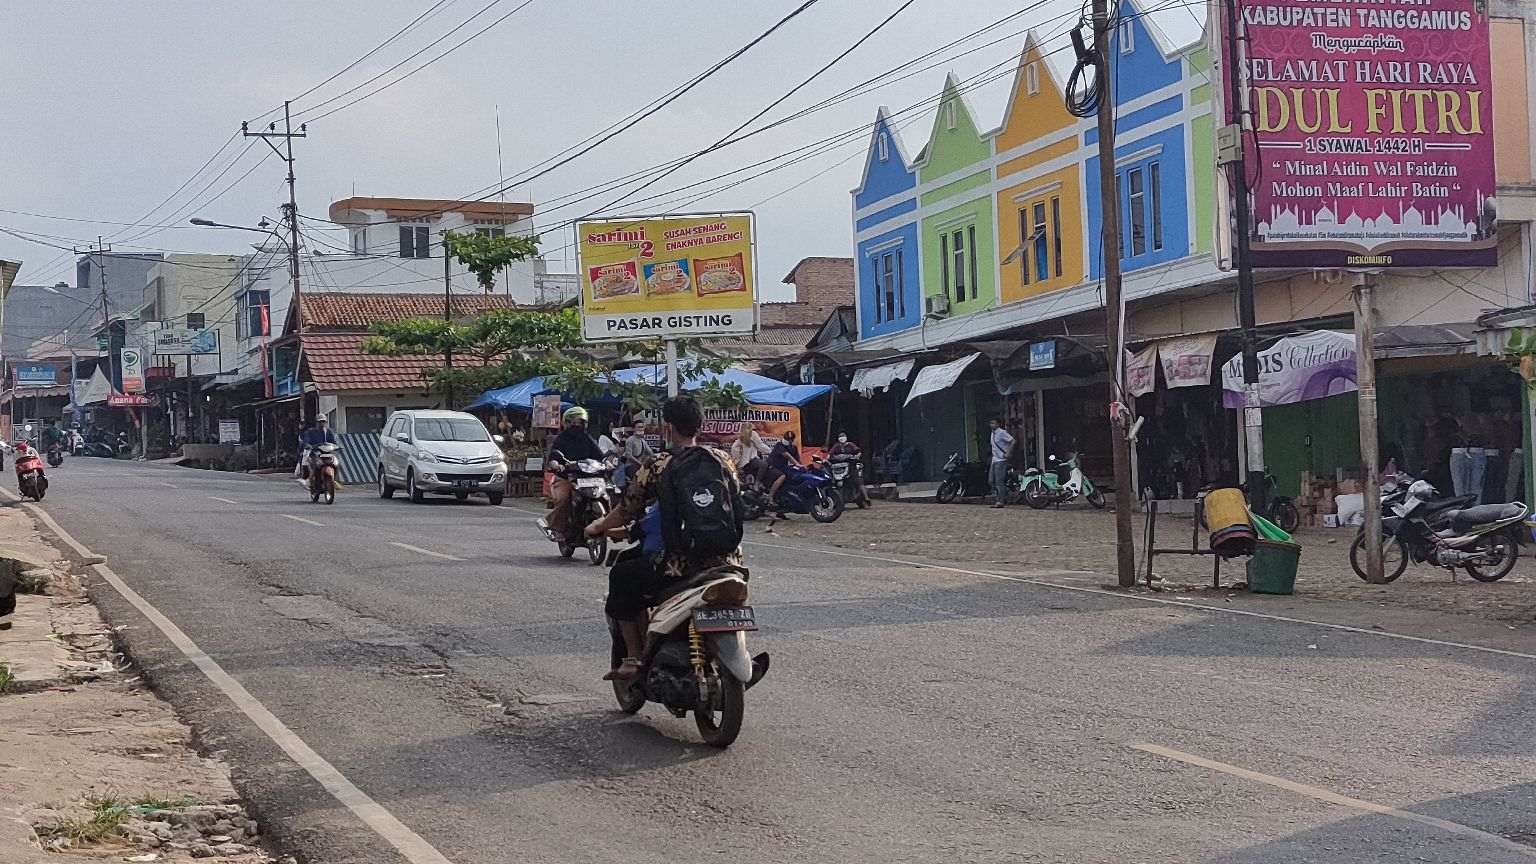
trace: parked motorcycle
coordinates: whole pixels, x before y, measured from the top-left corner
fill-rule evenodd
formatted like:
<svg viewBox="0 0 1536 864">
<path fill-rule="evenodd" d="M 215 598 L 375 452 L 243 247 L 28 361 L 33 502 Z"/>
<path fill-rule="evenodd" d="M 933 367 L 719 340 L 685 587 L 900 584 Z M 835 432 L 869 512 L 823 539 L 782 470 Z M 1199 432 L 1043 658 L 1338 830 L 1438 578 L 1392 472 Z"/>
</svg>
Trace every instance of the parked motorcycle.
<svg viewBox="0 0 1536 864">
<path fill-rule="evenodd" d="M 959 452 L 954 452 L 945 463 L 941 471 L 947 476 L 940 484 L 936 493 L 937 500 L 941 503 L 950 503 L 961 497 L 981 497 L 991 494 L 987 463 L 965 460 Z M 1012 499 L 1011 490 L 1019 488 L 1015 470 L 1010 466 L 1007 485 Z"/>
<path fill-rule="evenodd" d="M 340 456 L 341 448 L 337 443 L 326 442 L 310 448 L 308 452 L 307 484 L 312 503 L 319 502 L 323 497 L 328 505 L 335 503 L 337 483 L 340 467 Z"/>
<path fill-rule="evenodd" d="M 17 444 L 14 468 L 16 473 L 18 490 L 23 497 L 41 501 L 46 493 L 48 482 L 43 465 L 43 460 L 36 449 L 22 442 Z"/>
<path fill-rule="evenodd" d="M 61 444 L 55 443 L 49 447 L 47 454 L 47 466 L 56 468 L 62 465 L 64 458 L 64 451 Z"/>
<path fill-rule="evenodd" d="M 1023 479 L 1023 494 L 1025 502 L 1034 509 L 1043 509 L 1054 504 L 1059 505 L 1083 496 L 1094 508 L 1103 509 L 1106 505 L 1105 496 L 1082 471 L 1079 454 L 1074 452 L 1066 460 L 1058 462 L 1054 454 L 1048 457 L 1048 470 L 1043 472 L 1033 467 L 1026 470 Z"/>
<path fill-rule="evenodd" d="M 850 455 L 834 455 L 823 461 L 819 456 L 812 462 L 816 467 L 822 469 L 836 482 L 839 493 L 845 502 L 853 503 L 863 510 L 870 506 L 870 500 L 863 478 L 863 465 L 858 456 Z"/>
<path fill-rule="evenodd" d="M 1424 563 L 1454 571 L 1462 567 L 1475 579 L 1484 582 L 1497 581 L 1509 573 L 1518 558 L 1518 549 L 1512 534 L 1525 519 L 1529 509 L 1522 503 L 1478 505 L 1459 509 L 1437 509 L 1425 506 L 1438 497 L 1435 488 L 1426 481 L 1416 481 L 1407 490 L 1401 502 L 1389 506 L 1393 514 L 1382 519 L 1383 574 L 1387 583 L 1396 580 L 1405 570 L 1409 562 Z M 1351 566 L 1362 579 L 1366 578 L 1365 534 L 1362 530 L 1356 537 L 1350 549 Z"/>
<path fill-rule="evenodd" d="M 677 718 L 692 712 L 704 743 L 721 748 L 730 746 L 740 733 L 745 711 L 744 694 L 764 677 L 769 667 L 769 654 L 748 655 L 745 633 L 756 630 L 754 609 L 747 605 L 749 572 L 742 567 L 724 566 L 703 571 L 677 586 L 671 597 L 661 598 L 650 613 L 640 673 L 634 679 L 613 681 L 613 690 L 621 711 L 633 715 L 648 701 L 660 703 Z M 617 622 L 609 617 L 613 664 L 616 668 L 626 656 L 626 647 Z M 631 526 L 629 538 L 637 543 L 621 555 L 644 555 L 640 526 Z"/>
<path fill-rule="evenodd" d="M 539 525 L 549 540 L 556 543 L 562 557 L 571 558 L 577 548 L 586 548 L 592 565 L 602 564 L 607 552 L 607 537 L 585 538 L 583 534 L 584 527 L 605 515 L 613 502 L 614 486 L 612 476 L 618 460 L 611 456 L 603 461 L 591 459 L 564 461 L 562 456 L 556 452 L 555 457 L 562 459 L 561 477 L 570 482 L 573 488 L 569 506 L 571 510 L 567 523 L 567 536 L 559 537 L 543 521 Z"/>
<path fill-rule="evenodd" d="M 770 500 L 769 489 L 754 482 L 744 483 L 742 492 L 744 505 L 743 517 L 748 520 L 758 519 L 767 512 L 809 514 L 818 523 L 830 523 L 836 521 L 844 510 L 845 503 L 836 483 L 827 472 L 816 467 L 806 468 L 791 464 L 785 469 L 786 478 L 778 493 L 776 503 Z"/>
</svg>

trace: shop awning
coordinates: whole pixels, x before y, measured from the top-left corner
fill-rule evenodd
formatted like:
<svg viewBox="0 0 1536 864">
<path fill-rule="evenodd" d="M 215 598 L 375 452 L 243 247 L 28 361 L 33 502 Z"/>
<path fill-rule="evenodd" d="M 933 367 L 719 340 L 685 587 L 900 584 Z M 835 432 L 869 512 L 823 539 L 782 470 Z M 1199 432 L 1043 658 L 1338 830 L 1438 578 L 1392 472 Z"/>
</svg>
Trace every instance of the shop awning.
<svg viewBox="0 0 1536 864">
<path fill-rule="evenodd" d="M 946 389 L 955 384 L 968 366 L 983 354 L 977 352 L 949 363 L 925 367 L 918 371 L 904 404 L 909 404 L 915 399 L 927 394 Z"/>
<path fill-rule="evenodd" d="M 884 390 L 896 382 L 906 380 L 912 373 L 915 362 L 915 358 L 909 358 L 896 362 L 870 367 L 862 367 L 855 369 L 850 387 L 851 390 L 868 396 L 879 390 Z"/>
<path fill-rule="evenodd" d="M 1385 359 L 1436 356 L 1450 356 L 1478 353 L 1477 325 L 1472 322 L 1434 325 L 1400 325 L 1382 328 L 1377 331 L 1373 342 L 1377 359 Z"/>
<path fill-rule="evenodd" d="M 794 385 L 733 368 L 721 373 L 707 372 L 684 383 L 683 390 L 695 389 L 710 381 L 739 386 L 751 404 L 798 406 L 834 392 L 833 386 L 816 384 Z M 531 411 L 531 400 L 534 395 L 554 392 L 542 378 L 531 378 L 516 385 L 485 392 L 468 407 L 516 407 Z M 658 365 L 619 370 L 612 374 L 617 382 L 647 384 L 657 387 L 665 387 L 666 369 Z M 586 401 L 590 405 L 616 405 L 618 400 L 611 396 Z"/>
</svg>

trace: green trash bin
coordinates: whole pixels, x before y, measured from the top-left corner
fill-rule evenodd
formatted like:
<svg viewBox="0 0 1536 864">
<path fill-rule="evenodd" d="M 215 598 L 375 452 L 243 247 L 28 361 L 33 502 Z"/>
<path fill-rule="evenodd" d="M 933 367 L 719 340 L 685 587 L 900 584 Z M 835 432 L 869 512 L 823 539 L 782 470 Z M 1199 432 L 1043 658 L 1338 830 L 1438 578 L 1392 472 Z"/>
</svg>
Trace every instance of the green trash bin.
<svg viewBox="0 0 1536 864">
<path fill-rule="evenodd" d="M 1247 565 L 1248 586 L 1252 593 L 1293 595 L 1301 548 L 1298 544 L 1258 538 L 1255 542 L 1255 550 Z"/>
</svg>

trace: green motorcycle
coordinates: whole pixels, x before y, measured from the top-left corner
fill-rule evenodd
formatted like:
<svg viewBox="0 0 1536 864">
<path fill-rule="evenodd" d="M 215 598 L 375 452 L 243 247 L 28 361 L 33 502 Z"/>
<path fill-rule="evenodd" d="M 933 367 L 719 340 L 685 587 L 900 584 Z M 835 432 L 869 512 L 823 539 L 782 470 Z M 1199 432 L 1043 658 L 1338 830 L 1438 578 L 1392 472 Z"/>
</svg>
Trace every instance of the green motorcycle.
<svg viewBox="0 0 1536 864">
<path fill-rule="evenodd" d="M 1083 497 L 1095 508 L 1102 509 L 1106 506 L 1105 496 L 1087 477 L 1082 471 L 1078 453 L 1072 453 L 1066 460 L 1058 463 L 1054 455 L 1048 457 L 1048 463 L 1054 467 L 1044 472 L 1034 467 L 1025 470 L 1022 481 L 1022 492 L 1025 503 L 1035 509 L 1044 509 L 1052 505 L 1059 505 Z M 1060 481 L 1062 472 L 1067 473 L 1067 481 Z"/>
</svg>

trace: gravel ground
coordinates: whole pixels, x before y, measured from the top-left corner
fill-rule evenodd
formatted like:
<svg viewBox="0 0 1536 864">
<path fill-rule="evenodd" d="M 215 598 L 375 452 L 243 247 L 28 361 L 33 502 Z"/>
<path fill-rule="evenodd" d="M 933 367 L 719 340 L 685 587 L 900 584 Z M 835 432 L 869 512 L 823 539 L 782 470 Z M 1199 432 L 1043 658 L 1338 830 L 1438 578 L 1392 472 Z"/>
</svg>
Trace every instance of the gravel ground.
<svg viewBox="0 0 1536 864">
<path fill-rule="evenodd" d="M 911 556 L 1015 572 L 1054 571 L 1053 576 L 1095 585 L 1112 583 L 1116 565 L 1113 512 L 1087 509 L 1086 505 L 1039 511 L 1020 506 L 999 510 L 980 503 L 876 502 L 870 510 L 850 510 L 833 526 L 816 525 L 808 517 L 794 516 L 771 526 L 774 534 L 873 554 Z M 1471 616 L 1479 620 L 1515 626 L 1536 624 L 1536 557 L 1527 546 L 1513 571 L 1499 583 L 1478 583 L 1467 575 L 1425 565 L 1411 566 L 1395 583 L 1375 587 L 1360 580 L 1349 564 L 1348 551 L 1356 529 L 1304 529 L 1295 535 L 1303 550 L 1296 586 L 1296 599 Z M 1194 593 L 1210 593 L 1212 558 L 1161 554 L 1155 561 L 1155 572 L 1165 580 L 1165 588 Z M 1169 548 L 1189 543 L 1193 524 L 1189 517 L 1159 516 L 1158 547 Z M 1144 513 L 1133 515 L 1139 577 L 1144 571 Z M 1243 559 L 1222 564 L 1223 586 L 1244 581 Z M 766 531 L 767 522 L 759 522 L 753 530 Z"/>
</svg>

